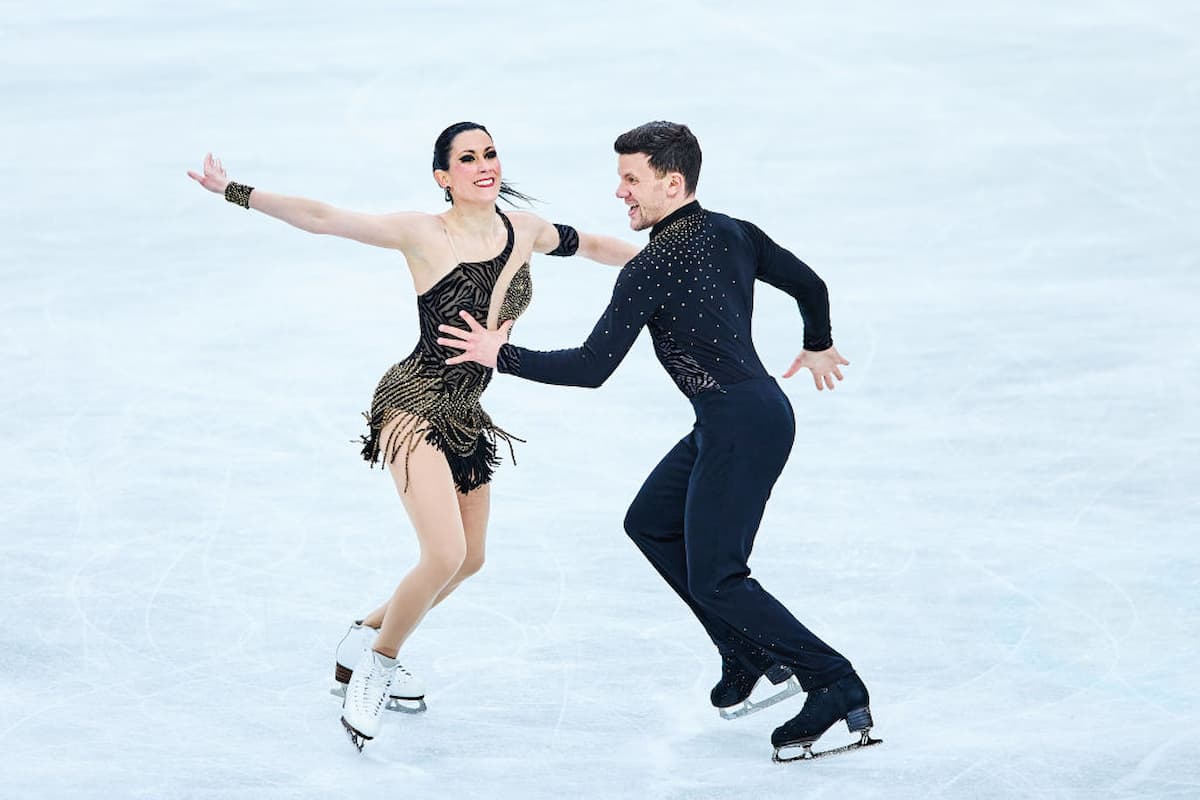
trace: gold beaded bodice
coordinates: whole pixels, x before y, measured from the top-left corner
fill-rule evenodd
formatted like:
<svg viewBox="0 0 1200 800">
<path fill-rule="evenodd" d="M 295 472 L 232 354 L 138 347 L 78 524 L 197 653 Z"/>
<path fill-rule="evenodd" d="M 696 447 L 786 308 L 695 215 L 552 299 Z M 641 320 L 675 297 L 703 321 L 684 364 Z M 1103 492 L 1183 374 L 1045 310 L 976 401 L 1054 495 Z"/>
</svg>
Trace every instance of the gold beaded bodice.
<svg viewBox="0 0 1200 800">
<path fill-rule="evenodd" d="M 492 378 L 493 370 L 471 361 L 448 366 L 444 361 L 460 354 L 457 350 L 437 344 L 439 325 L 465 326 L 458 312 L 464 310 L 483 323 L 489 318 L 496 286 L 513 252 L 516 237 L 509 219 L 498 210 L 507 230 L 507 242 L 503 251 L 492 260 L 460 263 L 418 298 L 419 341 L 410 355 L 389 369 L 376 389 L 369 418 L 371 437 L 364 437 L 363 457 L 373 463 L 381 456 L 390 461 L 404 444 L 411 454 L 419 434 L 433 432 L 433 440 L 445 451 L 467 458 L 475 451 L 481 433 L 510 440 L 512 436 L 495 427 L 480 405 L 480 397 Z M 515 320 L 526 310 L 532 298 L 532 283 L 528 262 L 512 276 L 498 309 L 498 321 Z M 385 443 L 379 441 L 381 430 L 401 414 L 408 417 L 390 432 Z"/>
</svg>

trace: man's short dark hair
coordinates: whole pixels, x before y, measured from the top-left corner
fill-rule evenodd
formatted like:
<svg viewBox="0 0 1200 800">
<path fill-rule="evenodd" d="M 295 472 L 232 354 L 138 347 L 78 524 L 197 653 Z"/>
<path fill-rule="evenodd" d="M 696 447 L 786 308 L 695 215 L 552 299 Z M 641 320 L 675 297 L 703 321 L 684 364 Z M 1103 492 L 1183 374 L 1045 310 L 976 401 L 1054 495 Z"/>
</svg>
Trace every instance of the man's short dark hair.
<svg viewBox="0 0 1200 800">
<path fill-rule="evenodd" d="M 641 153 L 648 156 L 650 165 L 660 177 L 670 172 L 679 172 L 684 176 L 686 194 L 695 193 L 701 167 L 702 155 L 698 140 L 686 125 L 665 121 L 649 122 L 620 135 L 614 143 L 614 149 L 619 154 L 624 155 Z"/>
</svg>

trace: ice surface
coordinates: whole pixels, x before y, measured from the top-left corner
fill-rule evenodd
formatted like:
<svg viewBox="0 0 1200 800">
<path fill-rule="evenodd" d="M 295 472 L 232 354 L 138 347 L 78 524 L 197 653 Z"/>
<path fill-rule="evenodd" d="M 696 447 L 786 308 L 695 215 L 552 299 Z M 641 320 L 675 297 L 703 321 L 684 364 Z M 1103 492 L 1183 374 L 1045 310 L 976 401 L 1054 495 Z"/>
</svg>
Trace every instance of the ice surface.
<svg viewBox="0 0 1200 800">
<path fill-rule="evenodd" d="M 1200 795 L 1200 600 L 1200 340 L 1197 336 L 1200 151 L 1200 11 L 1190 2 L 837 3 L 262 3 L 7 3 L 0 26 L 0 796 L 75 798 L 820 798 L 1195 797 Z M 387 475 L 367 470 L 353 445 L 376 380 L 416 339 L 411 280 L 396 254 L 304 234 L 203 192 L 184 176 L 212 149 L 239 181 L 370 211 L 443 208 L 427 164 L 436 132 L 462 117 L 487 123 L 501 148 L 506 177 L 543 200 L 541 215 L 636 241 L 615 198 L 614 136 L 650 118 L 689 122 L 706 148 L 700 201 L 758 224 L 816 268 L 831 286 L 835 340 L 852 364 L 837 392 L 818 394 L 803 375 L 785 383 L 802 425 L 791 462 L 774 495 L 752 562 L 757 578 L 854 662 L 871 687 L 880 749 L 813 764 L 772 765 L 768 733 L 799 707 L 799 698 L 739 722 L 723 722 L 706 702 L 719 665 L 704 634 L 621 533 L 623 510 L 647 471 L 689 425 L 689 408 L 641 342 L 606 387 L 591 392 L 496 379 L 484 403 L 503 427 L 530 440 L 495 480 L 488 567 L 418 629 L 403 659 L 430 686 L 428 715 L 394 717 L 362 756 L 345 741 L 328 687 L 333 649 L 346 624 L 382 599 L 415 558 L 416 545 Z M 577 345 L 606 301 L 614 272 L 579 259 L 534 261 L 535 301 L 513 336 L 535 348 Z M 779 375 L 800 348 L 799 320 L 788 297 L 760 289 L 755 339 L 768 366 Z"/>
</svg>

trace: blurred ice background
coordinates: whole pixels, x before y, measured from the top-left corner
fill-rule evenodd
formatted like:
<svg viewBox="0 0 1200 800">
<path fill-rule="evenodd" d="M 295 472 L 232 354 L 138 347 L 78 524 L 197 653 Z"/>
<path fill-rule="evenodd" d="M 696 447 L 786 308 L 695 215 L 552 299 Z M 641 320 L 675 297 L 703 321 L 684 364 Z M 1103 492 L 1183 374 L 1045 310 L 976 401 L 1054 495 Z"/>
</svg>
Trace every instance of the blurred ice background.
<svg viewBox="0 0 1200 800">
<path fill-rule="evenodd" d="M 1195 797 L 1200 795 L 1196 661 L 1200 631 L 1200 340 L 1196 333 L 1200 148 L 1200 7 L 1180 0 L 977 3 L 457 2 L 323 4 L 227 1 L 198 5 L 134 2 L 0 3 L 0 796 L 73 798 L 820 798 Z M 418 629 L 403 659 L 430 687 L 428 715 L 392 718 L 362 756 L 345 741 L 328 688 L 333 648 L 347 623 L 383 599 L 416 556 L 416 544 L 387 475 L 367 470 L 354 445 L 377 377 L 416 341 L 413 287 L 397 254 L 304 234 L 204 193 L 184 176 L 212 149 L 238 181 L 369 211 L 442 209 L 428 166 L 433 138 L 449 122 L 473 118 L 492 129 L 509 179 L 541 200 L 542 216 L 632 240 L 615 189 L 615 134 L 656 117 L 688 122 L 705 148 L 700 202 L 756 223 L 815 267 L 831 287 L 835 340 L 852 364 L 837 392 L 817 394 L 806 376 L 784 383 L 801 420 L 796 448 L 764 521 L 752 566 L 761 581 L 854 662 L 871 687 L 880 749 L 786 768 L 770 763 L 769 731 L 799 708 L 799 699 L 737 723 L 722 722 L 706 701 L 719 664 L 699 627 L 623 536 L 620 519 L 645 474 L 690 424 L 689 406 L 658 367 L 645 338 L 602 390 L 552 389 L 498 377 L 484 401 L 500 425 L 529 440 L 495 480 L 488 567 Z M 586 261 L 537 259 L 534 303 L 513 338 L 543 349 L 578 344 L 605 303 L 614 272 Z M 761 287 L 755 336 L 767 366 L 779 375 L 799 350 L 800 323 L 790 298 Z"/>
</svg>

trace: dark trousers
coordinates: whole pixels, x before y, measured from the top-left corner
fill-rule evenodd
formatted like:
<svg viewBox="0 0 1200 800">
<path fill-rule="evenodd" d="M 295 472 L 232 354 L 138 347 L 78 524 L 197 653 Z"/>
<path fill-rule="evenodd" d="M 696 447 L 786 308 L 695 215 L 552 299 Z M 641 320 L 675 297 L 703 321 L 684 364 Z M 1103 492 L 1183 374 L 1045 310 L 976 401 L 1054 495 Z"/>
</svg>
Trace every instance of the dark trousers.
<svg viewBox="0 0 1200 800">
<path fill-rule="evenodd" d="M 694 613 L 720 651 L 764 669 L 763 659 L 791 667 L 806 691 L 826 685 L 854 672 L 846 659 L 812 633 L 752 577 L 747 564 L 768 497 L 787 460 L 794 439 L 795 423 L 791 405 L 772 377 L 748 380 L 691 398 L 697 416 L 693 430 L 668 453 L 647 478 L 625 516 L 625 530 L 646 557 Z"/>
</svg>

